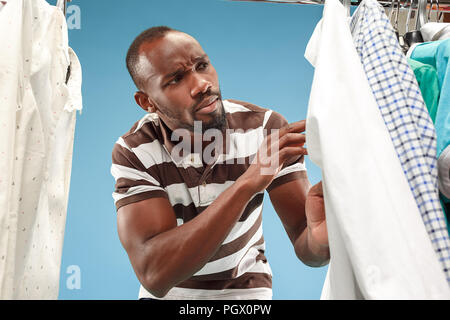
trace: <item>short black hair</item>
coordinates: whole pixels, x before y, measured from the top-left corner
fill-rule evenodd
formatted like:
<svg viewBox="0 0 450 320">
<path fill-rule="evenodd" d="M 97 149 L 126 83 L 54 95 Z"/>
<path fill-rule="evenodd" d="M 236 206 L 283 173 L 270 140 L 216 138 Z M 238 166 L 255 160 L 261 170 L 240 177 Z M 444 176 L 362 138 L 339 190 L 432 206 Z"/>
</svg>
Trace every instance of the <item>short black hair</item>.
<svg viewBox="0 0 450 320">
<path fill-rule="evenodd" d="M 138 89 L 140 90 L 142 85 L 141 80 L 139 78 L 137 65 L 139 57 L 139 49 L 141 45 L 146 42 L 150 42 L 157 39 L 164 37 L 168 32 L 175 31 L 179 31 L 166 26 L 155 26 L 144 31 L 136 37 L 130 46 L 127 53 L 126 60 L 126 65 L 129 73 L 133 81 Z"/>
</svg>

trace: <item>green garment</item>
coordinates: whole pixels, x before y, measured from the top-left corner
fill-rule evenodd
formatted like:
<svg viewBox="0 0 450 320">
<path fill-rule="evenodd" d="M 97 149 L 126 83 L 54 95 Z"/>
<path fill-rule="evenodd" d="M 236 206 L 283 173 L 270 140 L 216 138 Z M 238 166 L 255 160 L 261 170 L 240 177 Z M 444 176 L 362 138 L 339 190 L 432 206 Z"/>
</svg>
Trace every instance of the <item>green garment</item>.
<svg viewBox="0 0 450 320">
<path fill-rule="evenodd" d="M 431 65 L 422 63 L 413 59 L 408 58 L 408 62 L 410 66 L 414 72 L 416 78 L 424 100 L 433 123 L 435 123 L 436 116 L 438 108 L 440 92 L 439 81 L 436 69 Z M 445 204 L 447 199 L 441 195 L 440 197 L 441 203 L 442 208 L 445 214 L 447 225 L 448 231 L 450 235 L 449 213 L 450 213 Z"/>
<path fill-rule="evenodd" d="M 438 107 L 440 92 L 439 86 L 439 82 L 436 69 L 433 66 L 419 62 L 415 60 L 408 58 L 408 62 L 414 73 L 417 80 L 425 103 L 433 123 L 435 123 L 436 115 Z"/>
</svg>

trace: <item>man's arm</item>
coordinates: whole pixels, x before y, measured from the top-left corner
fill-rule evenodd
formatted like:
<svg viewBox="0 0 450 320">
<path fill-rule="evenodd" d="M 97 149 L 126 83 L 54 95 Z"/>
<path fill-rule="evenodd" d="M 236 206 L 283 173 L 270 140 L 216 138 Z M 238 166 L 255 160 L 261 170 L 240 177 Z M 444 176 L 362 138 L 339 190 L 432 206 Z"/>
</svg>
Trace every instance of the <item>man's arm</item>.
<svg viewBox="0 0 450 320">
<path fill-rule="evenodd" d="M 324 210 L 322 187 L 321 182 L 311 187 L 306 172 L 300 172 L 302 177 L 296 179 L 274 188 L 269 193 L 270 198 L 275 210 L 279 216 L 288 235 L 294 247 L 297 257 L 309 266 L 318 267 L 325 265 L 329 262 L 330 255 L 328 244 L 328 238 Z"/>
<path fill-rule="evenodd" d="M 238 180 L 221 194 L 207 209 L 193 219 L 177 227 L 176 217 L 171 205 L 166 198 L 153 198 L 124 206 L 118 210 L 118 231 L 121 242 L 127 252 L 135 272 L 142 285 L 150 292 L 159 298 L 165 296 L 170 289 L 178 283 L 190 277 L 204 266 L 215 253 L 241 215 L 252 195 L 248 190 L 244 181 Z"/>
<path fill-rule="evenodd" d="M 277 173 L 261 175 L 262 169 L 267 161 L 259 161 L 260 157 L 264 157 L 265 151 L 261 156 L 259 151 L 257 157 L 244 174 L 236 180 L 234 184 L 221 193 L 213 203 L 199 215 L 180 226 L 177 226 L 175 214 L 167 198 L 152 198 L 123 206 L 118 211 L 118 231 L 121 242 L 127 252 L 138 279 L 147 290 L 159 298 L 165 296 L 169 290 L 177 284 L 189 278 L 204 266 L 215 253 L 240 217 L 253 195 L 265 189 Z M 304 136 L 298 133 L 304 130 L 304 121 L 289 125 L 281 131 L 280 142 L 275 144 L 273 151 L 268 153 L 272 163 L 284 164 L 287 160 L 307 153 L 301 146 L 304 144 Z M 273 141 L 269 138 L 266 142 L 272 147 Z"/>
</svg>

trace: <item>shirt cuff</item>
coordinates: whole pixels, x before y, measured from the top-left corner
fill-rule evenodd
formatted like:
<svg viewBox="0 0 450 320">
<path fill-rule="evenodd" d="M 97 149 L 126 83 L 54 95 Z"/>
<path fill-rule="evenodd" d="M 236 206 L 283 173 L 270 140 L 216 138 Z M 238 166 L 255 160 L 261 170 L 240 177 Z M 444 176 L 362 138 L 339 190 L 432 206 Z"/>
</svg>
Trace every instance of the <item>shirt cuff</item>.
<svg viewBox="0 0 450 320">
<path fill-rule="evenodd" d="M 297 179 L 302 179 L 307 178 L 307 174 L 306 170 L 302 170 L 300 171 L 294 171 L 278 177 L 272 181 L 270 185 L 266 188 L 267 192 L 271 192 L 273 189 L 286 183 Z"/>
<path fill-rule="evenodd" d="M 121 207 L 126 205 L 144 200 L 152 198 L 167 198 L 168 200 L 168 196 L 166 192 L 162 190 L 155 190 L 153 191 L 149 191 L 140 193 L 123 198 L 115 202 L 116 207 L 116 211 L 117 210 Z"/>
</svg>

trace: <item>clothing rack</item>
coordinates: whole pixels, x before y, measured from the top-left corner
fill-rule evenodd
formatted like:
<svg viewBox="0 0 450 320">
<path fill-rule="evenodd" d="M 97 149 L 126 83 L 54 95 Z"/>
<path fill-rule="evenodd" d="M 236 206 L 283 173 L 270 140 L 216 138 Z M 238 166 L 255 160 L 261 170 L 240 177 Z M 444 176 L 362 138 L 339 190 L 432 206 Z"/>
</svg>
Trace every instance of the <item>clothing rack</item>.
<svg viewBox="0 0 450 320">
<path fill-rule="evenodd" d="M 408 9 L 412 5 L 414 10 L 416 10 L 418 6 L 418 0 L 377 0 L 383 7 L 388 8 L 392 7 L 394 4 L 399 5 L 400 10 Z M 314 4 L 316 5 L 325 3 L 325 0 L 231 0 L 229 1 L 250 2 L 263 2 L 274 3 L 297 4 Z M 450 0 L 427 0 L 427 10 L 437 11 L 438 6 L 439 8 L 439 12 L 450 13 Z M 363 0 L 351 0 L 351 5 L 359 5 Z"/>
</svg>

